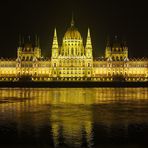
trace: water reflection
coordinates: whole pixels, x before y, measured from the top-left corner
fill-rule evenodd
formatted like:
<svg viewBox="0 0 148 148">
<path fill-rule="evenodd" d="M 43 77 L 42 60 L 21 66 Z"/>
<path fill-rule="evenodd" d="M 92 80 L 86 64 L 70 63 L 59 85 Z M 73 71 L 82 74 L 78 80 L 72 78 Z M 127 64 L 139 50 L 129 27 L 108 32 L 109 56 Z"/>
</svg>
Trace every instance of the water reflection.
<svg viewBox="0 0 148 148">
<path fill-rule="evenodd" d="M 15 146 L 19 144 L 35 147 L 50 147 L 97 147 L 100 145 L 109 144 L 135 143 L 133 141 L 138 138 L 141 143 L 146 142 L 145 132 L 148 132 L 148 118 L 147 120 L 148 112 L 148 88 L 90 88 L 92 89 L 80 88 L 45 88 L 37 89 L 31 88 L 18 89 L 4 88 L 0 90 L 0 133 L 1 145 L 8 145 L 8 143 Z"/>
</svg>

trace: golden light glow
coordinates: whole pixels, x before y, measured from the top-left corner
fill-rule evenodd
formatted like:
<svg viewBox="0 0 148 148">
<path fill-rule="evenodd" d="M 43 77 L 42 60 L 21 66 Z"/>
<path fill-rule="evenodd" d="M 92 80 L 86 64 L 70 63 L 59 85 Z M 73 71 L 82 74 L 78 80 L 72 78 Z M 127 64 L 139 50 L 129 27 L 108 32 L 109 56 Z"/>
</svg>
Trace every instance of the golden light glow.
<svg viewBox="0 0 148 148">
<path fill-rule="evenodd" d="M 133 117 L 133 111 L 131 114 L 127 113 L 129 107 L 124 108 L 126 118 L 122 118 L 121 121 L 116 119 L 114 110 L 108 109 L 108 103 L 109 106 L 114 104 L 119 105 L 119 101 L 124 102 L 123 104 L 127 104 L 128 101 L 128 107 L 131 102 L 136 102 L 135 107 L 139 109 L 139 105 L 137 106 L 136 104 L 146 103 L 148 99 L 148 88 L 94 88 L 90 89 L 86 88 L 55 88 L 57 89 L 49 88 L 14 88 L 7 89 L 3 88 L 0 91 L 0 115 L 1 119 L 13 119 L 18 125 L 18 131 L 20 131 L 21 126 L 23 123 L 25 117 L 25 121 L 28 125 L 32 125 L 37 129 L 41 129 L 43 123 L 50 126 L 52 132 L 53 140 L 55 147 L 59 147 L 59 140 L 60 130 L 62 127 L 62 134 L 66 143 L 73 144 L 72 141 L 77 141 L 80 145 L 74 147 L 80 147 L 82 141 L 82 133 L 85 134 L 88 145 L 91 145 L 93 141 L 92 139 L 94 136 L 93 128 L 93 124 L 102 121 L 107 126 L 123 122 L 125 125 L 133 123 L 133 120 L 128 116 Z M 140 119 L 139 122 L 144 122 L 141 117 L 142 116 L 136 116 L 135 120 Z M 30 116 L 25 116 L 26 112 L 32 115 Z M 43 111 L 47 113 L 42 116 Z M 23 120 L 20 123 L 20 117 Z M 40 116 L 36 116 L 39 112 Z M 122 108 L 122 105 L 117 108 Z"/>
<path fill-rule="evenodd" d="M 128 48 L 126 43 L 117 43 L 111 44 L 108 40 L 105 52 L 105 58 L 101 58 L 98 60 L 93 60 L 93 51 L 92 47 L 90 29 L 88 29 L 87 37 L 85 46 L 84 47 L 83 39 L 80 33 L 74 24 L 74 20 L 72 18 L 71 26 L 67 30 L 63 38 L 62 44 L 60 47 L 58 43 L 57 32 L 55 28 L 53 40 L 51 59 L 47 59 L 43 58 L 41 54 L 41 50 L 39 46 L 39 40 L 36 36 L 36 43 L 34 47 L 31 43 L 26 43 L 18 47 L 17 54 L 17 59 L 0 59 L 0 81 L 17 81 L 23 77 L 28 78 L 33 81 L 49 81 L 53 80 L 70 81 L 85 81 L 89 80 L 94 81 L 140 81 L 140 82 L 144 81 L 148 81 L 148 60 L 143 58 L 144 59 L 129 59 L 128 54 Z"/>
</svg>

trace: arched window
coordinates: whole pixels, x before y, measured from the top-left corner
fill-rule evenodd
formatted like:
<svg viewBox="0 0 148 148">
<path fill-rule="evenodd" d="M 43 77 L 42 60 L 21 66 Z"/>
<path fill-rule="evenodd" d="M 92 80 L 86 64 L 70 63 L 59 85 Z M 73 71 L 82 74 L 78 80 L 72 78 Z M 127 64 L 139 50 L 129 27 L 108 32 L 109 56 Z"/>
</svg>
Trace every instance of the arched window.
<svg viewBox="0 0 148 148">
<path fill-rule="evenodd" d="M 74 49 L 72 47 L 71 52 L 72 56 L 74 53 Z"/>
<path fill-rule="evenodd" d="M 112 56 L 112 59 L 115 60 L 115 58 L 116 57 Z"/>
</svg>

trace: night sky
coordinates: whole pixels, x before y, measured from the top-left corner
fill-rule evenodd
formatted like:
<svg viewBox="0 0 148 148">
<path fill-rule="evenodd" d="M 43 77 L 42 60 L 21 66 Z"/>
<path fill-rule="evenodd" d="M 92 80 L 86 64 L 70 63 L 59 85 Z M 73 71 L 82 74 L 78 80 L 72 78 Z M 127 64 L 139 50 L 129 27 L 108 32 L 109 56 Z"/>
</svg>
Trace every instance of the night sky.
<svg viewBox="0 0 148 148">
<path fill-rule="evenodd" d="M 61 45 L 61 40 L 66 30 L 70 25 L 71 17 L 73 11 L 75 20 L 76 27 L 78 28 L 84 39 L 84 41 L 86 40 L 87 28 L 89 27 L 91 31 L 94 53 L 95 57 L 99 56 L 103 56 L 106 44 L 106 40 L 109 35 L 111 39 L 116 35 L 121 39 L 123 39 L 127 41 L 129 48 L 129 57 L 144 57 L 148 56 L 148 9 L 146 3 L 142 1 L 119 0 L 82 0 L 37 0 L 3 0 L 0 4 L 0 57 L 16 57 L 16 51 L 18 44 L 19 33 L 25 36 L 31 35 L 33 37 L 37 33 L 40 37 L 42 52 L 44 56 L 49 56 L 51 52 L 51 46 L 53 35 L 54 28 L 56 27 L 60 43 Z"/>
</svg>

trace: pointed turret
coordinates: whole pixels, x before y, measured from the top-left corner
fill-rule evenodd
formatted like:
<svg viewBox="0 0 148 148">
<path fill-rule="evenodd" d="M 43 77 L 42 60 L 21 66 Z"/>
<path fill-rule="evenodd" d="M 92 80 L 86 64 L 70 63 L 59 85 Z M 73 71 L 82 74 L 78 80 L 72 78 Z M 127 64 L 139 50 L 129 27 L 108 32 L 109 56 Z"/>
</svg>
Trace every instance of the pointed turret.
<svg viewBox="0 0 148 148">
<path fill-rule="evenodd" d="M 41 58 L 41 52 L 39 40 L 39 36 L 37 35 L 35 35 L 35 49 L 34 47 L 35 55 L 36 58 Z"/>
<path fill-rule="evenodd" d="M 86 49 L 90 49 L 91 48 L 92 50 L 92 46 L 90 33 L 90 29 L 88 27 L 88 31 L 86 43 Z"/>
<path fill-rule="evenodd" d="M 126 41 L 124 40 L 122 44 L 123 44 L 124 55 L 124 59 L 128 59 L 128 46 Z"/>
<path fill-rule="evenodd" d="M 38 41 L 38 46 L 40 49 L 40 38 L 38 37 L 37 43 Z"/>
<path fill-rule="evenodd" d="M 111 46 L 110 37 L 108 35 L 106 42 L 105 56 L 106 59 L 107 57 L 107 59 L 111 57 Z"/>
<path fill-rule="evenodd" d="M 56 27 L 54 31 L 54 36 L 53 40 L 52 49 L 58 49 L 58 43 L 57 36 Z"/>
<path fill-rule="evenodd" d="M 72 18 L 71 23 L 71 27 L 74 27 L 75 24 L 74 19 L 73 12 L 72 14 Z"/>
<path fill-rule="evenodd" d="M 25 43 L 25 40 L 23 35 L 22 37 L 22 45 L 26 44 Z"/>
<path fill-rule="evenodd" d="M 52 57 L 55 58 L 58 56 L 58 50 L 59 46 L 58 48 L 58 42 L 56 29 L 55 27 L 54 34 L 54 35 L 52 47 Z"/>
<path fill-rule="evenodd" d="M 92 57 L 92 46 L 90 33 L 90 29 L 88 27 L 88 31 L 86 43 L 86 56 L 90 58 Z"/>
<path fill-rule="evenodd" d="M 39 36 L 37 35 L 35 35 L 35 47 L 40 47 L 40 43 Z"/>
<path fill-rule="evenodd" d="M 22 38 L 20 33 L 19 38 L 18 44 L 17 55 L 18 59 L 21 55 L 22 51 Z"/>
<path fill-rule="evenodd" d="M 22 41 L 21 34 L 19 36 L 19 41 L 18 42 L 20 48 L 22 45 Z"/>
<path fill-rule="evenodd" d="M 31 37 L 32 36 L 28 35 L 28 40 L 29 44 L 31 41 Z"/>
<path fill-rule="evenodd" d="M 35 35 L 35 47 L 38 47 L 38 37 L 39 36 Z"/>
<path fill-rule="evenodd" d="M 110 37 L 108 35 L 106 42 L 106 47 L 110 47 L 111 46 Z"/>
</svg>

